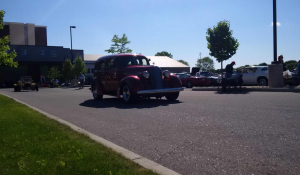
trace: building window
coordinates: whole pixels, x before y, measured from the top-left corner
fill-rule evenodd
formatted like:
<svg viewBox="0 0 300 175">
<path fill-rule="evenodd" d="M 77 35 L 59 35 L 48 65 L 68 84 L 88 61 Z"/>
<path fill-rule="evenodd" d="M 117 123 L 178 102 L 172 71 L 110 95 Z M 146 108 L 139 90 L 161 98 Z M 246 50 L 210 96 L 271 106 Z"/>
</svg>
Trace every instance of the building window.
<svg viewBox="0 0 300 175">
<path fill-rule="evenodd" d="M 40 50 L 40 55 L 45 55 L 45 54 L 44 50 Z"/>
<path fill-rule="evenodd" d="M 51 50 L 51 57 L 56 57 L 57 55 L 57 51 L 55 50 Z"/>
<path fill-rule="evenodd" d="M 26 49 L 22 49 L 21 51 L 21 55 L 27 55 L 27 50 Z"/>
</svg>

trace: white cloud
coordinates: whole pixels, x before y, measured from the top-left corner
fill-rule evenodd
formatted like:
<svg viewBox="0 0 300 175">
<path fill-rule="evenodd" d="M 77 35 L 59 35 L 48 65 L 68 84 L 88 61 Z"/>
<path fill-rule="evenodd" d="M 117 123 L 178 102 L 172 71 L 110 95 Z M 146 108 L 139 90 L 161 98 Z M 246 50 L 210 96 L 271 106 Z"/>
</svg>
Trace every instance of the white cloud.
<svg viewBox="0 0 300 175">
<path fill-rule="evenodd" d="M 281 23 L 279 22 L 277 22 L 277 26 L 281 26 Z M 272 21 L 270 26 L 273 26 L 273 22 Z"/>
</svg>

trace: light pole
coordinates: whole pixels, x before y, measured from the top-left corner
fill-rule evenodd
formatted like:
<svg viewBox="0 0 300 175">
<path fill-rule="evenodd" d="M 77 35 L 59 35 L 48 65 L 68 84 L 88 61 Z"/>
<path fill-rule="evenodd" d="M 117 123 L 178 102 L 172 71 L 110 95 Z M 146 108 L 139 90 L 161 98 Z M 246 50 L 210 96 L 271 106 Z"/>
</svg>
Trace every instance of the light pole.
<svg viewBox="0 0 300 175">
<path fill-rule="evenodd" d="M 273 44 L 274 56 L 272 64 L 276 64 L 278 63 L 277 58 L 277 17 L 276 10 L 277 12 L 276 7 L 276 0 L 273 0 Z"/>
<path fill-rule="evenodd" d="M 76 26 L 70 26 L 70 31 L 71 45 L 71 61 L 73 64 L 73 60 L 72 47 L 72 33 L 71 29 L 74 28 L 76 28 Z"/>
</svg>

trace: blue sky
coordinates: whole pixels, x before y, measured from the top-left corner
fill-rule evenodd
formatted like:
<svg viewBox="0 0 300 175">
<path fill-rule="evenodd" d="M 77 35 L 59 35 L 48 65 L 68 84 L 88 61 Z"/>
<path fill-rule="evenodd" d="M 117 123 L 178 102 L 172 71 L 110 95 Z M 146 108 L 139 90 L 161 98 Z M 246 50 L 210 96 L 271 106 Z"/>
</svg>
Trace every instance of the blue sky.
<svg viewBox="0 0 300 175">
<path fill-rule="evenodd" d="M 222 20 L 229 20 L 233 31 L 233 35 L 241 44 L 235 55 L 223 64 L 226 64 L 232 61 L 236 61 L 237 66 L 257 64 L 263 62 L 270 63 L 273 59 L 273 30 L 271 23 L 273 20 L 273 13 L 272 0 L 150 0 L 88 0 L 84 1 L 80 0 L 29 0 L 25 1 L 15 0 L 1 0 L 1 4 L 0 9 L 6 11 L 4 21 L 10 22 L 34 23 L 37 25 L 43 25 L 47 26 L 48 41 L 48 46 L 61 46 L 70 48 L 70 39 L 69 26 L 74 24 L 77 28 L 72 30 L 73 36 L 73 49 L 83 49 L 85 54 L 94 54 L 107 55 L 104 51 L 110 47 L 113 35 L 121 36 L 125 32 L 131 42 L 128 46 L 136 53 L 141 53 L 144 55 L 151 56 L 160 51 L 167 51 L 172 53 L 174 59 L 178 60 L 181 59 L 186 60 L 192 68 L 199 57 L 199 53 L 201 52 L 202 57 L 209 56 L 209 50 L 207 49 L 206 32 L 207 28 L 212 27 Z M 300 60 L 300 36 L 299 32 L 300 24 L 300 0 L 277 0 L 277 21 L 281 24 L 278 27 L 278 54 L 283 54 L 285 60 Z M 214 59 L 216 68 L 220 68 L 220 64 L 212 57 Z"/>
</svg>

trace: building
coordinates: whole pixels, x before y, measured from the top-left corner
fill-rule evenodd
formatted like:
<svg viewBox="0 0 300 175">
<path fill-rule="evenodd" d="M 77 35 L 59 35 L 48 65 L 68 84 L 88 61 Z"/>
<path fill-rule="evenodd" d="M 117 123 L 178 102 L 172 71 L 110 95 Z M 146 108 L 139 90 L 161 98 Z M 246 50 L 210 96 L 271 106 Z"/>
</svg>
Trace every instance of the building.
<svg viewBox="0 0 300 175">
<path fill-rule="evenodd" d="M 47 46 L 47 26 L 38 26 L 34 24 L 29 24 L 10 22 L 4 22 L 4 29 L 0 31 L 0 38 L 9 35 L 10 37 L 10 42 L 9 44 L 11 52 L 14 49 L 17 53 L 17 57 L 13 60 L 18 61 L 19 65 L 18 68 L 13 68 L 6 66 L 0 65 L 0 85 L 5 84 L 8 86 L 12 86 L 13 83 L 17 82 L 20 76 L 31 76 L 35 82 L 39 82 L 41 74 L 46 77 L 48 70 L 52 67 L 56 67 L 61 70 L 63 63 L 67 58 L 71 58 L 71 50 L 68 48 L 64 48 L 61 46 Z M 84 61 L 84 54 L 83 50 L 79 50 L 73 49 L 72 54 L 73 60 L 78 54 Z"/>
<path fill-rule="evenodd" d="M 150 59 L 150 65 L 154 65 L 159 67 L 163 70 L 168 70 L 174 73 L 189 72 L 190 72 L 190 67 L 183 64 L 169 57 L 165 56 L 145 56 Z M 85 61 L 86 67 L 88 70 L 88 74 L 92 75 L 94 72 L 95 63 L 97 60 L 99 58 L 105 55 L 99 55 L 85 54 L 84 57 L 85 57 Z"/>
</svg>

